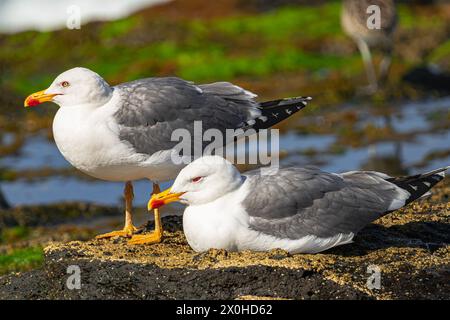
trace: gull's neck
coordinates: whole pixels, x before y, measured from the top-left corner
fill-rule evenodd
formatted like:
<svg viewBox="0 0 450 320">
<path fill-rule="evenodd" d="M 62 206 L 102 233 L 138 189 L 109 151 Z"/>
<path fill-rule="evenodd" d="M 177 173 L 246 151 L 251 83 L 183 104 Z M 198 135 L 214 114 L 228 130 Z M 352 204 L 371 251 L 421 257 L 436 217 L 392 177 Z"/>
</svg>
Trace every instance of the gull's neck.
<svg viewBox="0 0 450 320">
<path fill-rule="evenodd" d="M 116 89 L 115 91 L 112 87 L 108 87 L 109 90 L 105 90 L 103 94 L 95 96 L 95 98 L 91 98 L 89 102 L 74 105 L 70 104 L 68 105 L 60 104 L 60 108 L 63 109 L 75 108 L 88 109 L 95 109 L 103 106 L 107 104 L 112 100 L 115 95 L 116 97 Z"/>
<path fill-rule="evenodd" d="M 116 90 L 112 90 L 109 94 L 104 96 L 100 99 L 93 102 L 69 106 L 61 106 L 58 110 L 54 120 L 54 129 L 56 122 L 62 122 L 66 123 L 69 122 L 76 123 L 81 121 L 84 122 L 88 119 L 95 119 L 100 115 L 100 120 L 105 119 L 116 112 L 120 96 Z"/>
</svg>

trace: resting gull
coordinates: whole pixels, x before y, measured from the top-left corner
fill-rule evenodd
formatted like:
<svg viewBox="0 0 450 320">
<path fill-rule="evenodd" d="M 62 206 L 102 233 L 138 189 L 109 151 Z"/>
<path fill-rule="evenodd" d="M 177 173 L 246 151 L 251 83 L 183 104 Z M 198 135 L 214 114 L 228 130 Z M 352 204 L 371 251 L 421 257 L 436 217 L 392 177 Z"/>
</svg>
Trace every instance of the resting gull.
<svg viewBox="0 0 450 320">
<path fill-rule="evenodd" d="M 172 156 L 179 141 L 171 141 L 172 132 L 176 129 L 186 129 L 193 137 L 194 133 L 194 121 L 202 121 L 203 131 L 214 128 L 225 134 L 225 129 L 251 129 L 258 130 L 268 128 L 285 119 L 304 107 L 310 98 L 297 97 L 259 103 L 255 101 L 256 95 L 228 82 L 221 82 L 199 85 L 174 77 L 148 78 L 120 84 L 112 87 L 96 73 L 88 69 L 78 67 L 60 74 L 47 89 L 31 94 L 25 101 L 25 107 L 35 106 L 43 102 L 52 101 L 60 106 L 53 121 L 53 132 L 56 144 L 62 154 L 74 167 L 95 178 L 112 181 L 125 181 L 125 225 L 123 229 L 98 236 L 98 238 L 107 238 L 116 236 L 131 237 L 137 231 L 132 222 L 133 179 L 150 179 L 153 183 L 153 192 L 160 192 L 158 182 L 174 179 L 184 165 L 173 163 Z M 131 239 L 131 243 L 152 243 L 161 241 L 162 233 L 159 210 L 155 210 L 155 232 L 149 235 L 136 235 Z"/>
<path fill-rule="evenodd" d="M 353 171 L 340 174 L 328 173 L 313 167 L 294 167 L 275 170 L 270 174 L 261 175 L 258 169 L 243 175 L 228 161 L 218 156 L 209 156 L 198 159 L 187 166 L 180 172 L 171 188 L 152 196 L 148 205 L 150 210 L 174 201 L 180 201 L 188 205 L 183 214 L 183 229 L 189 244 L 196 251 L 205 251 L 211 248 L 224 249 L 233 251 L 244 250 L 264 251 L 279 248 L 294 253 L 317 253 L 339 245 L 350 243 L 357 232 L 369 223 L 384 215 L 402 207 L 426 194 L 437 183 L 444 178 L 445 167 L 428 173 L 406 177 L 393 178 L 379 172 L 367 171 Z"/>
</svg>

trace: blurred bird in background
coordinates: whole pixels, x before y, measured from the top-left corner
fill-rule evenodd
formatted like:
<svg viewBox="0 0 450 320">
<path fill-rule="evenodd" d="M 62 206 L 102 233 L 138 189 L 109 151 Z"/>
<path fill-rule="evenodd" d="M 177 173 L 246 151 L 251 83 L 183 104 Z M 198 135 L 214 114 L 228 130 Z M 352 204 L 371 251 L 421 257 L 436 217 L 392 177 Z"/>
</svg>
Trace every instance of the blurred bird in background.
<svg viewBox="0 0 450 320">
<path fill-rule="evenodd" d="M 398 17 L 395 4 L 393 0 L 344 0 L 341 15 L 341 22 L 344 32 L 354 40 L 357 45 L 362 57 L 364 63 L 369 84 L 364 91 L 370 94 L 375 93 L 378 89 L 379 85 L 386 81 L 391 63 L 394 43 L 393 37 L 395 32 L 398 21 Z M 368 8 L 373 5 L 380 7 L 380 29 L 371 29 L 368 25 L 368 20 L 374 13 Z M 371 49 L 380 49 L 383 54 L 383 58 L 379 66 L 378 80 L 372 56 Z"/>
</svg>

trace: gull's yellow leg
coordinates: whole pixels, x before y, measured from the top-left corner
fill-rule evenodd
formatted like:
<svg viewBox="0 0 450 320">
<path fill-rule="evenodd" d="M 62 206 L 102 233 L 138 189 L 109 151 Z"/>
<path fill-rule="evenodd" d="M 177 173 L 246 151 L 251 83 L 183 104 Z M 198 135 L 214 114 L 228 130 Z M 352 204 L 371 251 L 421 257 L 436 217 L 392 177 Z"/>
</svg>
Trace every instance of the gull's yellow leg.
<svg viewBox="0 0 450 320">
<path fill-rule="evenodd" d="M 160 214 L 159 209 L 153 209 L 154 213 L 155 229 L 152 233 L 148 234 L 138 235 L 134 235 L 128 242 L 128 244 L 134 244 L 132 245 L 143 244 L 152 244 L 161 242 L 163 235 L 163 231 Z M 159 185 L 154 183 L 153 186 L 153 190 L 152 195 L 155 194 L 160 193 L 160 189 Z"/>
<path fill-rule="evenodd" d="M 132 222 L 132 203 L 134 196 L 132 183 L 129 180 L 125 185 L 124 193 L 125 203 L 125 225 L 123 229 L 118 231 L 114 231 L 104 234 L 98 235 L 95 239 L 100 239 L 116 237 L 131 237 L 138 230 L 134 226 Z"/>
</svg>

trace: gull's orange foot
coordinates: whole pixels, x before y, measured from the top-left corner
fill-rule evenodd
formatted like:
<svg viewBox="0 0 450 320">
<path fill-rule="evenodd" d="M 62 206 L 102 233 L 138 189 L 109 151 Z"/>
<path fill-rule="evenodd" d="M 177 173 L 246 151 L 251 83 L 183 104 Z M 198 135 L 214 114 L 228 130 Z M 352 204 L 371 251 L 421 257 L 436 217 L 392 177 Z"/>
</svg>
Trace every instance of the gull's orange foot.
<svg viewBox="0 0 450 320">
<path fill-rule="evenodd" d="M 160 243 L 162 240 L 162 232 L 159 232 L 155 231 L 149 234 L 139 235 L 134 235 L 128 242 L 128 244 L 135 245 L 147 244 L 151 244 Z"/>
<path fill-rule="evenodd" d="M 115 231 L 114 231 L 96 236 L 96 239 L 101 239 L 117 237 L 127 237 L 129 238 L 133 236 L 133 235 L 138 229 L 136 228 L 132 225 L 128 226 L 125 226 L 123 230 Z"/>
</svg>

